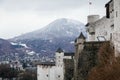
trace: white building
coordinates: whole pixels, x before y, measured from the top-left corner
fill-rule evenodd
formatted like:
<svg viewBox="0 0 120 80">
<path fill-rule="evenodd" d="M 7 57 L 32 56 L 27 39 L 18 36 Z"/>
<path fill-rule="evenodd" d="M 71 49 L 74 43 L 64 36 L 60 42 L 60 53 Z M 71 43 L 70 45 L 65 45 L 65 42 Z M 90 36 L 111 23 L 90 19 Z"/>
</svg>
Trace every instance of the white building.
<svg viewBox="0 0 120 80">
<path fill-rule="evenodd" d="M 38 65 L 37 66 L 37 79 L 40 80 L 64 80 L 64 61 L 62 60 L 67 59 L 72 59 L 74 55 L 74 53 L 64 53 L 62 49 L 60 48 L 56 51 L 55 56 L 55 62 L 43 62 Z"/>
<path fill-rule="evenodd" d="M 88 17 L 88 24 L 85 26 L 87 26 L 88 36 L 88 41 L 102 41 L 100 40 L 104 41 L 102 40 L 106 41 L 104 40 L 110 40 L 114 27 L 113 29 L 113 22 L 112 24 L 111 19 L 109 19 L 104 16 L 103 18 L 99 19 L 99 15 L 91 15 L 89 16 Z"/>
<path fill-rule="evenodd" d="M 111 39 L 112 38 L 112 34 L 114 31 L 114 16 L 113 12 L 114 14 L 113 7 L 113 1 L 112 0 L 105 5 L 106 9 L 106 16 L 105 16 L 101 18 L 100 19 L 99 15 L 89 15 L 88 18 L 88 22 L 86 26 L 87 27 L 88 37 L 88 41 L 99 41 L 103 40 L 101 41 L 105 40 L 103 41 L 107 40 L 107 41 Z"/>
<path fill-rule="evenodd" d="M 114 4 L 114 32 L 113 37 L 114 35 L 113 40 L 115 47 L 115 54 L 116 56 L 120 56 L 120 0 L 113 0 Z"/>
<path fill-rule="evenodd" d="M 18 70 L 23 70 L 23 65 L 19 62 L 21 61 L 15 60 L 17 61 L 12 61 L 9 63 L 10 67 Z"/>
<path fill-rule="evenodd" d="M 115 56 L 120 56 L 120 0 L 111 0 L 105 5 L 106 9 L 106 16 L 102 17 L 104 18 L 99 19 L 99 15 L 92 15 L 88 16 L 88 22 L 86 26 L 87 27 L 88 37 L 88 41 L 103 41 L 107 40 L 105 41 L 110 41 L 112 42 L 114 47 L 113 47 L 115 50 Z"/>
<path fill-rule="evenodd" d="M 55 80 L 55 75 L 52 75 L 56 73 L 55 72 L 56 67 L 55 69 L 55 63 L 41 63 L 41 64 L 37 66 L 37 79 L 40 80 Z"/>
<path fill-rule="evenodd" d="M 106 9 L 106 16 L 105 16 L 101 18 L 100 17 L 99 15 L 89 15 L 88 18 L 88 22 L 86 26 L 87 27 L 88 37 L 88 41 L 99 41 L 103 40 L 101 41 L 105 40 L 103 41 L 107 40 L 107 41 L 111 40 L 113 36 L 112 35 L 114 31 L 114 4 L 112 0 L 110 1 L 105 5 Z"/>
</svg>

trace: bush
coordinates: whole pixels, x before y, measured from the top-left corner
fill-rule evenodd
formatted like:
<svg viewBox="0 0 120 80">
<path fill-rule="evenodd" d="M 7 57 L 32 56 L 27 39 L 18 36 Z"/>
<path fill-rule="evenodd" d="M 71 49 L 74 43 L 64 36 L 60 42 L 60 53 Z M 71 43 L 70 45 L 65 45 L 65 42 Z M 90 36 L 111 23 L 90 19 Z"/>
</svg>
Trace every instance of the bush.
<svg viewBox="0 0 120 80">
<path fill-rule="evenodd" d="M 9 79 L 16 78 L 18 74 L 18 70 L 15 69 L 10 67 L 9 65 L 5 64 L 1 64 L 0 67 L 0 77 L 4 78 L 2 79 L 7 78 Z"/>
<path fill-rule="evenodd" d="M 110 44 L 106 44 L 104 45 L 100 48 L 98 56 L 99 62 L 99 64 L 95 67 L 93 68 L 89 74 L 88 80 L 120 80 L 120 58 L 115 58 L 114 55 L 114 51 L 112 47 L 111 48 Z"/>
<path fill-rule="evenodd" d="M 18 80 L 37 80 L 37 74 L 33 72 L 29 72 L 25 71 L 27 72 L 22 72 L 19 76 L 20 79 Z"/>
</svg>

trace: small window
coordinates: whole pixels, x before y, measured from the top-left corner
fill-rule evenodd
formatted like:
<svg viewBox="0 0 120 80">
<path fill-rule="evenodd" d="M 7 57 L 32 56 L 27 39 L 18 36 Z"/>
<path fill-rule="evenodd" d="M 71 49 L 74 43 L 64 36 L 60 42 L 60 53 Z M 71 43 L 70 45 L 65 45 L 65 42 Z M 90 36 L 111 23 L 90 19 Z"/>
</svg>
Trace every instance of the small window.
<svg viewBox="0 0 120 80">
<path fill-rule="evenodd" d="M 60 62 L 60 60 L 57 61 Z"/>
<path fill-rule="evenodd" d="M 112 24 L 111 27 L 111 29 L 114 29 L 114 24 Z"/>
<path fill-rule="evenodd" d="M 58 78 L 60 78 L 60 75 L 58 75 Z"/>
<path fill-rule="evenodd" d="M 118 12 L 116 10 L 116 17 L 118 17 Z"/>
<path fill-rule="evenodd" d="M 112 40 L 112 33 L 110 33 L 110 40 Z"/>
<path fill-rule="evenodd" d="M 48 77 L 48 73 L 46 76 Z"/>
<path fill-rule="evenodd" d="M 113 51 L 115 49 L 114 45 L 113 47 Z"/>
<path fill-rule="evenodd" d="M 107 32 L 105 30 L 104 35 L 107 36 Z"/>
</svg>

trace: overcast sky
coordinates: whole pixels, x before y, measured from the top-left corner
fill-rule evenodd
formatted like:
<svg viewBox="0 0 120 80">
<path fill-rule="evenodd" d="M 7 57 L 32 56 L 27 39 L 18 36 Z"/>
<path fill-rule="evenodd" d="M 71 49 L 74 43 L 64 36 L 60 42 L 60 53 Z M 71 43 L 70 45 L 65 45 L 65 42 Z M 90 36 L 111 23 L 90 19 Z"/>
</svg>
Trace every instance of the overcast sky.
<svg viewBox="0 0 120 80">
<path fill-rule="evenodd" d="M 23 34 L 27 32 L 30 32 L 41 28 L 53 21 L 59 18 L 66 18 L 78 20 L 81 22 L 83 22 L 85 24 L 87 21 L 87 16 L 90 14 L 97 14 L 101 15 L 101 17 L 105 15 L 105 6 L 104 8 L 105 3 L 109 1 L 110 0 L 91 0 L 92 4 L 91 8 L 90 6 L 90 12 L 89 10 L 88 1 L 90 0 L 0 0 L 0 38 L 6 38 L 4 39 L 10 38 Z"/>
</svg>

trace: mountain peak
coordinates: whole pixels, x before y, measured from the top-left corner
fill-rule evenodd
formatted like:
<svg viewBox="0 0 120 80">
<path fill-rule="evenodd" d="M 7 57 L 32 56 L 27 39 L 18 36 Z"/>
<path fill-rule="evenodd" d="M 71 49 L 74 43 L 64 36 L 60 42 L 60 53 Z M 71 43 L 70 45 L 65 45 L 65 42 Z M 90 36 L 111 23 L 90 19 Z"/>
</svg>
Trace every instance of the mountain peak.
<svg viewBox="0 0 120 80">
<path fill-rule="evenodd" d="M 52 22 L 46 26 L 39 30 L 25 34 L 14 38 L 14 40 L 18 40 L 33 39 L 38 39 L 49 40 L 57 38 L 66 37 L 77 37 L 80 32 L 84 30 L 85 26 L 84 28 L 84 24 L 76 20 L 69 19 L 65 18 L 61 18 L 59 19 L 58 19 Z"/>
<path fill-rule="evenodd" d="M 57 19 L 51 23 L 63 23 L 61 24 L 69 23 L 67 24 L 72 23 L 77 25 L 81 25 L 79 24 L 83 25 L 84 24 L 76 20 L 65 18 L 59 18 L 61 19 Z"/>
<path fill-rule="evenodd" d="M 49 24 L 41 29 L 33 32 L 22 35 L 12 39 L 12 41 L 20 42 L 27 45 L 29 47 L 34 51 L 43 55 L 48 55 L 46 56 L 50 55 L 50 56 L 54 54 L 57 49 L 57 47 L 61 47 L 63 50 L 68 52 L 69 51 L 71 52 L 72 51 L 73 53 L 74 49 L 74 39 L 79 36 L 80 32 L 86 33 L 85 32 L 85 28 L 84 24 L 78 21 L 70 19 L 62 18 L 60 19 L 58 19 Z"/>
</svg>

